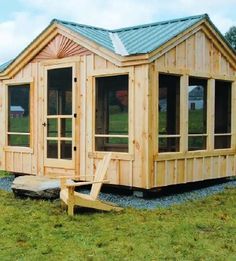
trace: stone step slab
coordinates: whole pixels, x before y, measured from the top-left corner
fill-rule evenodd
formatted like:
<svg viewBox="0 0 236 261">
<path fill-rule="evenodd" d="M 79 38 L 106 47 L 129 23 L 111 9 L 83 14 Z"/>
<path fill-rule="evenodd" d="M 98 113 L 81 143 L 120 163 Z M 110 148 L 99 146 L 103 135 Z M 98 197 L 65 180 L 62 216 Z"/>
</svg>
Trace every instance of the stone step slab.
<svg viewBox="0 0 236 261">
<path fill-rule="evenodd" d="M 42 176 L 38 176 L 27 175 L 23 176 L 20 176 L 15 178 L 13 182 L 11 187 L 13 192 L 16 196 L 27 197 L 35 198 L 48 199 L 54 199 L 59 198 L 60 190 L 60 180 L 58 179 L 54 179 Z"/>
</svg>

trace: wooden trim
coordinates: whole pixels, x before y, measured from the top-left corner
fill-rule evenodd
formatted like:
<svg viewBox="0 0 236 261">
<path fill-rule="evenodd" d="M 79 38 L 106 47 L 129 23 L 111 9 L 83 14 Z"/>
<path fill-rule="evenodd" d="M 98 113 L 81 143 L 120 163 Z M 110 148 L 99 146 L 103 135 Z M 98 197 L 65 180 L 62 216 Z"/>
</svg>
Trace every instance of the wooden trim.
<svg viewBox="0 0 236 261">
<path fill-rule="evenodd" d="M 214 136 L 231 136 L 233 134 L 231 133 L 214 133 Z"/>
<path fill-rule="evenodd" d="M 180 78 L 180 137 L 180 151 L 186 153 L 184 152 L 188 151 L 188 116 L 188 88 L 189 76 L 187 75 L 185 75 Z"/>
<path fill-rule="evenodd" d="M 95 78 L 102 77 L 106 77 L 120 75 L 128 75 L 132 74 L 132 68 L 120 68 L 116 67 L 118 68 L 106 69 L 100 69 L 92 70 L 92 71 L 88 73 L 87 77 L 97 77 Z"/>
<path fill-rule="evenodd" d="M 222 74 L 207 73 L 201 72 L 197 72 L 194 70 L 183 68 L 169 67 L 162 67 L 158 66 L 157 69 L 159 73 L 169 74 L 174 75 L 178 75 L 180 76 L 185 75 L 189 75 L 189 77 L 194 77 L 210 79 L 222 80 L 234 82 L 236 78 L 236 76 L 230 76 Z"/>
<path fill-rule="evenodd" d="M 73 115 L 76 111 L 76 97 L 75 97 L 77 89 L 74 81 L 74 77 L 77 77 L 76 61 L 78 61 L 79 57 L 72 59 L 70 57 L 56 60 L 44 61 L 40 63 L 42 69 L 44 73 L 43 72 L 44 78 L 43 76 L 44 82 L 44 121 L 47 121 L 47 119 L 57 119 L 58 123 L 57 125 L 58 137 L 47 137 L 47 126 L 44 130 L 44 142 L 43 140 L 44 146 L 44 167 L 59 167 L 69 169 L 75 169 L 75 164 L 77 155 L 73 148 L 75 145 L 75 119 Z M 73 95 L 72 100 L 72 115 L 47 115 L 47 98 L 48 100 L 47 93 L 47 71 L 51 69 L 57 69 L 66 68 L 68 67 L 72 68 L 72 91 Z M 59 158 L 61 150 L 60 141 L 72 141 L 72 159 L 68 160 Z M 64 119 L 64 118 L 68 119 L 72 119 L 72 137 L 61 137 L 60 132 L 61 126 L 60 119 Z M 58 144 L 58 159 L 53 159 L 47 158 L 47 140 L 53 140 L 58 141 L 57 146 Z"/>
<path fill-rule="evenodd" d="M 28 147 L 12 146 L 4 146 L 3 149 L 3 151 L 8 152 L 12 152 L 27 153 L 32 154 L 34 153 L 33 149 Z"/>
<path fill-rule="evenodd" d="M 231 130 L 232 134 L 231 141 L 231 147 L 234 149 L 236 149 L 236 81 L 232 83 L 231 96 L 232 103 L 231 108 Z"/>
<path fill-rule="evenodd" d="M 107 138 L 105 137 L 118 138 L 129 138 L 129 135 L 120 135 L 106 134 L 94 134 L 95 137 L 103 137 Z"/>
<path fill-rule="evenodd" d="M 28 136 L 32 134 L 30 133 L 16 132 L 15 132 L 7 132 L 8 135 L 23 135 Z"/>
<path fill-rule="evenodd" d="M 188 137 L 203 137 L 201 136 L 206 137 L 208 136 L 208 134 L 204 134 L 201 133 L 197 134 L 188 134 Z"/>
<path fill-rule="evenodd" d="M 213 151 L 214 149 L 214 132 L 215 114 L 215 79 L 209 79 L 207 85 L 207 132 L 208 136 L 207 141 L 207 148 L 209 151 Z"/>
<path fill-rule="evenodd" d="M 59 59 L 54 59 L 44 60 L 40 61 L 40 65 L 46 67 L 50 67 L 50 66 L 54 67 L 58 65 L 58 66 L 67 67 L 67 64 L 71 65 L 71 63 L 75 63 L 80 61 L 80 56 L 74 56 L 70 57 L 67 57 Z"/>
<path fill-rule="evenodd" d="M 130 154 L 134 154 L 134 148 L 133 144 L 134 138 L 134 123 L 135 113 L 134 109 L 135 103 L 135 76 L 134 67 L 131 67 L 128 73 L 129 80 L 128 83 L 128 91 L 129 95 L 128 100 L 129 104 L 128 115 L 128 126 L 129 130 L 128 135 L 129 135 L 128 142 L 128 150 Z"/>
<path fill-rule="evenodd" d="M 60 159 L 53 159 L 47 158 L 46 162 L 45 160 L 44 163 L 44 167 L 53 167 L 57 168 L 70 169 L 74 170 L 74 164 L 72 160 Z"/>
<path fill-rule="evenodd" d="M 92 110 L 92 149 L 95 153 L 95 138 L 98 137 L 113 137 L 128 138 L 128 152 L 126 153 L 133 153 L 133 147 L 134 127 L 134 123 L 133 119 L 134 115 L 134 68 L 115 68 L 117 69 L 111 68 L 113 69 L 97 70 L 93 70 L 88 74 L 87 79 L 88 82 L 91 87 L 91 94 L 89 95 L 92 95 L 91 100 L 88 96 L 88 100 L 92 101 L 91 105 L 93 109 Z M 128 105 L 128 122 L 129 128 L 128 135 L 118 135 L 100 134 L 96 134 L 95 131 L 95 124 L 96 96 L 96 84 L 95 79 L 101 77 L 117 76 L 119 75 L 128 75 L 128 91 L 129 95 L 128 100 L 129 104 Z"/>
<path fill-rule="evenodd" d="M 178 138 L 182 136 L 180 134 L 172 135 L 167 135 L 169 134 L 165 135 L 160 134 L 159 133 L 158 138 L 176 138 L 174 137 Z"/>
<path fill-rule="evenodd" d="M 111 159 L 116 160 L 133 161 L 134 159 L 134 155 L 132 154 L 117 152 L 111 152 L 112 154 Z M 92 159 L 102 159 L 107 153 L 111 153 L 109 152 L 89 152 L 88 155 L 89 158 Z"/>
<path fill-rule="evenodd" d="M 71 115 L 47 115 L 47 119 L 73 119 L 73 116 Z"/>
<path fill-rule="evenodd" d="M 46 140 L 63 141 L 73 141 L 73 137 L 46 137 Z"/>
<path fill-rule="evenodd" d="M 17 79 L 13 79 L 6 81 L 4 81 L 4 85 L 2 86 L 6 88 L 5 99 L 5 110 L 6 128 L 6 132 L 4 133 L 5 137 L 5 146 L 7 147 L 11 147 L 8 143 L 8 135 L 22 135 L 29 136 L 29 147 L 26 147 L 33 150 L 33 144 L 34 136 L 33 138 L 34 132 L 34 126 L 33 115 L 34 109 L 33 111 L 34 97 L 34 78 L 32 77 L 27 77 L 29 78 L 24 78 L 19 80 Z M 29 127 L 30 132 L 29 133 L 15 132 L 9 132 L 8 129 L 8 116 L 9 118 L 8 103 L 9 93 L 8 88 L 14 86 L 17 88 L 20 85 L 29 85 L 29 95 L 29 106 L 30 110 L 29 121 L 30 126 Z M 14 147 L 19 147 L 17 146 L 11 146 Z"/>
<path fill-rule="evenodd" d="M 216 149 L 213 151 L 208 151 L 204 150 L 191 152 L 192 151 L 189 151 L 185 153 L 175 153 L 177 152 L 169 153 L 161 153 L 157 155 L 154 156 L 154 161 L 162 161 L 167 160 L 165 161 L 171 160 L 195 158 L 211 157 L 216 156 L 235 155 L 236 153 L 236 151 L 231 149 Z"/>
<path fill-rule="evenodd" d="M 34 82 L 34 77 L 29 77 L 25 78 L 17 79 L 4 80 L 3 83 L 4 84 L 10 86 L 19 85 L 30 84 Z"/>
</svg>

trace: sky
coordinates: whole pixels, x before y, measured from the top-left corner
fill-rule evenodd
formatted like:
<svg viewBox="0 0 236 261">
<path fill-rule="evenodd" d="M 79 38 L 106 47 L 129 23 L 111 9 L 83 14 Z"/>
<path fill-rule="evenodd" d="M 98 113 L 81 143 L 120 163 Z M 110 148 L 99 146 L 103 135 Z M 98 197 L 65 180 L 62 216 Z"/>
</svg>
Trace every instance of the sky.
<svg viewBox="0 0 236 261">
<path fill-rule="evenodd" d="M 223 34 L 232 26 L 236 26 L 236 0 L 138 0 L 0 0 L 0 65 L 17 56 L 50 22 L 54 18 L 111 29 L 141 24 L 146 23 L 150 23 L 183 17 L 208 13 L 212 21 Z"/>
</svg>

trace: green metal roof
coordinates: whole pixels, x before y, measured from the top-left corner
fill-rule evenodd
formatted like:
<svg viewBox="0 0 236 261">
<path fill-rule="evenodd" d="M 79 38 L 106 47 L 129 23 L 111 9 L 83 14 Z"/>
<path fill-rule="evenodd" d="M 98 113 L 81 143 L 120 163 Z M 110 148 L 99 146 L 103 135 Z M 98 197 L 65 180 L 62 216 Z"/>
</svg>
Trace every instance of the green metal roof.
<svg viewBox="0 0 236 261">
<path fill-rule="evenodd" d="M 207 19 L 213 27 L 219 34 L 222 39 L 228 44 L 229 48 L 234 51 L 230 45 L 210 20 L 207 14 L 200 15 L 194 16 L 177 19 L 161 22 L 141 25 L 113 30 L 109 30 L 97 27 L 80 24 L 75 23 L 56 19 L 52 20 L 51 24 L 59 24 L 78 34 L 83 36 L 88 39 L 113 52 L 122 56 L 125 56 L 150 53 L 189 28 L 203 19 Z M 0 66 L 0 73 L 4 71 L 15 59 L 1 65 Z M 39 38 L 37 37 L 33 42 Z M 23 52 L 28 48 L 27 46 Z"/>
<path fill-rule="evenodd" d="M 108 30 L 101 28 L 64 21 L 54 19 L 51 23 L 55 22 L 62 25 L 71 30 L 82 35 L 87 38 L 95 42 L 103 47 L 123 56 L 139 54 L 144 54 L 149 53 L 162 45 L 171 39 L 187 29 L 196 23 L 203 19 L 208 18 L 206 14 L 202 15 L 194 16 L 184 18 L 149 24 L 142 25 L 130 27 L 113 30 Z"/>
<path fill-rule="evenodd" d="M 13 59 L 1 65 L 0 66 L 0 73 L 4 71 L 13 61 Z"/>
</svg>

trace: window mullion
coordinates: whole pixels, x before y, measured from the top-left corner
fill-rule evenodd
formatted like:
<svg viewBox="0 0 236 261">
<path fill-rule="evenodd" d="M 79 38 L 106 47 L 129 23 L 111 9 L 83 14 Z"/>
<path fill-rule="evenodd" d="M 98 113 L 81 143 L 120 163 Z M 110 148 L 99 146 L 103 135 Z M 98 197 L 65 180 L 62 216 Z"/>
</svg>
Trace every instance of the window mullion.
<svg viewBox="0 0 236 261">
<path fill-rule="evenodd" d="M 180 151 L 182 152 L 186 152 L 188 149 L 188 106 L 188 75 L 182 75 L 180 79 Z"/>
<path fill-rule="evenodd" d="M 214 131 L 215 107 L 215 81 L 214 79 L 210 79 L 208 80 L 207 91 L 207 136 L 207 149 L 210 151 L 214 150 Z"/>
</svg>

